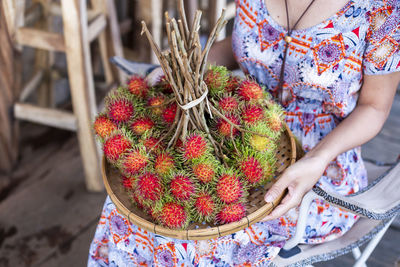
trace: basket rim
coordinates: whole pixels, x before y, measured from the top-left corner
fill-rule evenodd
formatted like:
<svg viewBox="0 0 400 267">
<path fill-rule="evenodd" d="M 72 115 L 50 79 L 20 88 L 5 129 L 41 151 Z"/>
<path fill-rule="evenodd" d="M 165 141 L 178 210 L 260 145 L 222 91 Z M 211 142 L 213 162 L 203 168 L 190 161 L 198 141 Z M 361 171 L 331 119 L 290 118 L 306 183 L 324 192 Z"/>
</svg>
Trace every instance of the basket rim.
<svg viewBox="0 0 400 267">
<path fill-rule="evenodd" d="M 253 212 L 249 214 L 239 221 L 227 224 L 201 229 L 189 229 L 183 230 L 171 229 L 149 221 L 137 215 L 128 209 L 114 193 L 108 180 L 106 168 L 109 164 L 103 154 L 101 168 L 103 181 L 107 193 L 119 212 L 127 218 L 129 222 L 134 224 L 139 227 L 154 233 L 157 234 L 179 239 L 188 240 L 202 240 L 220 237 L 242 230 L 257 222 L 261 221 L 272 209 L 278 205 L 287 192 L 280 193 L 282 194 L 271 203 L 267 203 Z M 283 123 L 290 140 L 291 150 L 291 154 L 289 166 L 293 164 L 296 160 L 296 142 L 293 134 L 285 122 Z"/>
</svg>

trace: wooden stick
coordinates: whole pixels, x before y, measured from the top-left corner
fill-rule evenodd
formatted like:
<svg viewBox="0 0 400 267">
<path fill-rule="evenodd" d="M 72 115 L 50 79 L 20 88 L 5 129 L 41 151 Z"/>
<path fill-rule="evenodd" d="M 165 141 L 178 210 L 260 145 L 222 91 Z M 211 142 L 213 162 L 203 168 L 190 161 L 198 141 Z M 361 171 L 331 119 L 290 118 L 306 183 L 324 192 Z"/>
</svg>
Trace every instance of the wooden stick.
<svg viewBox="0 0 400 267">
<path fill-rule="evenodd" d="M 183 22 L 183 26 L 185 31 L 185 36 L 189 36 L 189 31 L 186 17 L 186 13 L 185 12 L 183 0 L 179 0 L 178 3 L 178 10 L 181 18 Z"/>
</svg>

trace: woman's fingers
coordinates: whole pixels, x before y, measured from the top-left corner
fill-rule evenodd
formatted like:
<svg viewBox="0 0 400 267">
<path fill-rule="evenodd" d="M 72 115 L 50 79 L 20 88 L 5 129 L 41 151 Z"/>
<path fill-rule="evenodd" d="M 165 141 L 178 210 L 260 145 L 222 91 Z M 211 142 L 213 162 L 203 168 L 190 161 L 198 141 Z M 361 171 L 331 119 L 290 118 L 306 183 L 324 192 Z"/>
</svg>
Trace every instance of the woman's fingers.
<svg viewBox="0 0 400 267">
<path fill-rule="evenodd" d="M 285 178 L 287 177 L 282 176 L 282 177 L 278 179 L 276 183 L 269 189 L 264 198 L 265 202 L 267 202 L 269 203 L 274 201 L 277 197 L 281 195 L 282 192 L 286 189 L 288 184 Z"/>
<path fill-rule="evenodd" d="M 296 190 L 295 186 L 291 184 L 291 185 L 288 186 L 288 192 L 279 205 L 275 208 L 273 210 L 270 214 L 265 217 L 262 221 L 266 221 L 275 219 L 280 217 L 286 213 L 292 208 L 297 206 L 301 201 L 302 196 L 300 190 Z"/>
</svg>

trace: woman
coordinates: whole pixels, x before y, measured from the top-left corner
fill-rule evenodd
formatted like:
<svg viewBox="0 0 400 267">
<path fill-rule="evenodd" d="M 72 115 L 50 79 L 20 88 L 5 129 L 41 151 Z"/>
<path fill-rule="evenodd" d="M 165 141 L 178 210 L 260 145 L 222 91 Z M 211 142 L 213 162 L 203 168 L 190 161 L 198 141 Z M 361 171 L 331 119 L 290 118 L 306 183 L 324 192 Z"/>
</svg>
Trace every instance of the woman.
<svg viewBox="0 0 400 267">
<path fill-rule="evenodd" d="M 252 76 L 267 87 L 282 103 L 286 110 L 286 123 L 302 143 L 306 156 L 286 170 L 281 178 L 266 194 L 265 201 L 270 202 L 287 188 L 289 193 L 277 208 L 261 222 L 229 236 L 207 241 L 191 241 L 177 240 L 149 233 L 130 224 L 120 215 L 108 198 L 90 250 L 88 266 L 189 266 L 193 265 L 202 266 L 267 265 L 294 231 L 297 217 L 296 209 L 305 193 L 317 184 L 326 190 L 333 190 L 344 195 L 354 193 L 366 186 L 367 180 L 359 146 L 374 137 L 380 130 L 388 114 L 400 77 L 400 51 L 400 0 L 337 0 L 333 1 L 319 0 L 236 0 L 237 10 L 232 38 L 227 39 L 215 45 L 210 56 L 218 65 L 234 66 L 234 58 L 244 72 Z M 306 231 L 303 243 L 317 243 L 336 238 L 346 232 L 358 218 L 354 215 L 319 201 L 315 201 L 310 208 Z M 229 53 L 231 44 L 233 48 L 233 55 Z"/>
</svg>

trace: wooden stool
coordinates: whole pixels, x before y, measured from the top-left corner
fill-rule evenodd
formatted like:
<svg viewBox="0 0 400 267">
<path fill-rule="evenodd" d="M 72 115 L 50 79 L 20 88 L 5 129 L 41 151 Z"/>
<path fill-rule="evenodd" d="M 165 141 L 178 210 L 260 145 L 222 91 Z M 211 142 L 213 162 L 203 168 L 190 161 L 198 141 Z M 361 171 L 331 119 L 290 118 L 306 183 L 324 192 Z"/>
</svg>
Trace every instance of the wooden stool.
<svg viewBox="0 0 400 267">
<path fill-rule="evenodd" d="M 22 88 L 19 101 L 14 104 L 14 117 L 20 119 L 77 132 L 86 180 L 86 186 L 89 191 L 103 191 L 103 184 L 101 179 L 99 153 L 92 131 L 92 122 L 97 111 L 95 100 L 94 83 L 89 44 L 94 40 L 98 38 L 104 71 L 107 83 L 122 82 L 123 74 L 112 67 L 108 59 L 112 56 L 123 56 L 121 41 L 116 16 L 116 12 L 113 0 L 91 0 L 92 9 L 87 11 L 86 0 L 61 0 L 61 6 L 50 0 L 33 0 L 34 4 L 39 3 L 47 14 L 58 15 L 62 16 L 64 34 L 51 32 L 26 26 L 29 20 L 34 20 L 35 15 L 25 14 L 25 0 L 2 0 L 2 7 L 6 20 L 9 33 L 16 47 L 27 46 L 52 52 L 61 51 L 66 53 L 68 73 L 72 102 L 73 113 L 49 107 L 45 107 L 24 103 L 30 94 L 37 89 L 42 79 L 45 70 L 38 70 L 26 85 Z"/>
</svg>

